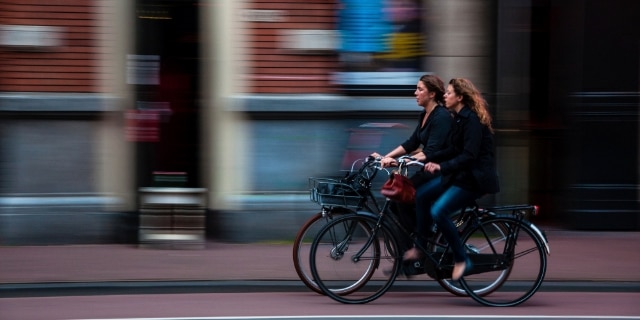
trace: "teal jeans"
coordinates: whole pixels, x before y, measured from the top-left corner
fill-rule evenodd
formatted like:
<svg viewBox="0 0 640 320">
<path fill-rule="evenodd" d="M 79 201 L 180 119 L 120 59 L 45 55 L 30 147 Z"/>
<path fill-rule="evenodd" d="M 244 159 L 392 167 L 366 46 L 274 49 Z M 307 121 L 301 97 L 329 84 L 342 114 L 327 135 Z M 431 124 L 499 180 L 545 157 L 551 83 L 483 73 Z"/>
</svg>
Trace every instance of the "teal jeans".
<svg viewBox="0 0 640 320">
<path fill-rule="evenodd" d="M 455 262 L 463 262 L 467 258 L 457 229 L 451 220 L 450 217 L 454 212 L 468 205 L 481 196 L 482 193 L 466 190 L 456 186 L 442 186 L 442 178 L 438 176 L 419 187 L 416 191 L 416 231 L 420 238 L 427 238 L 434 222 L 450 245 L 453 252 Z"/>
</svg>

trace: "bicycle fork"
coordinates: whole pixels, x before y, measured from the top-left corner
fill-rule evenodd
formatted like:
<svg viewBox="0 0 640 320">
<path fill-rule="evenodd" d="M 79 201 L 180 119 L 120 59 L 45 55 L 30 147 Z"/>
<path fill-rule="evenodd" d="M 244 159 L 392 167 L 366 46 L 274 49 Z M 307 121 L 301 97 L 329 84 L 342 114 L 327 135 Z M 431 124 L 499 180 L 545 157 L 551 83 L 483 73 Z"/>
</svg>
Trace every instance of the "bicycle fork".
<svg viewBox="0 0 640 320">
<path fill-rule="evenodd" d="M 336 239 L 335 244 L 330 250 L 330 254 L 331 258 L 335 260 L 339 260 L 343 258 L 345 253 L 348 249 L 351 241 L 359 223 L 362 223 L 359 221 L 351 221 L 351 223 L 346 227 L 346 231 L 343 239 L 338 241 L 334 231 L 331 232 L 335 234 L 331 237 Z M 352 262 L 359 262 L 362 256 L 368 249 L 372 244 L 375 238 L 375 232 L 379 228 L 375 227 L 371 230 L 372 233 L 370 237 L 368 237 L 366 242 L 358 252 L 351 256 Z"/>
</svg>

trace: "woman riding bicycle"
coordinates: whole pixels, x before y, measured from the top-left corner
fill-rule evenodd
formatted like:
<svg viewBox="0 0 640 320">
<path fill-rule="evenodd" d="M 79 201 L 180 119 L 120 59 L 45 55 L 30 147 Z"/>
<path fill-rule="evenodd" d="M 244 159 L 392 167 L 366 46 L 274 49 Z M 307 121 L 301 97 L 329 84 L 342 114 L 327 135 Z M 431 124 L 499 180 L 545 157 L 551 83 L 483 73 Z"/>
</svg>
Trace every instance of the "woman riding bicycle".
<svg viewBox="0 0 640 320">
<path fill-rule="evenodd" d="M 421 239 L 427 239 L 434 221 L 452 248 L 455 262 L 452 276 L 452 280 L 457 280 L 472 267 L 461 242 L 457 229 L 449 218 L 451 214 L 484 194 L 499 192 L 494 152 L 493 129 L 491 125 L 491 117 L 487 109 L 486 101 L 470 80 L 462 78 L 455 78 L 450 80 L 444 95 L 446 108 L 454 113 L 453 126 L 446 148 L 436 152 L 429 158 L 423 170 L 433 174 L 441 173 L 416 189 L 416 231 Z M 422 254 L 414 246 L 404 254 L 404 260 L 418 260 Z"/>
<path fill-rule="evenodd" d="M 418 161 L 425 162 L 435 153 L 444 148 L 453 123 L 453 118 L 450 113 L 444 106 L 444 83 L 440 78 L 434 75 L 426 74 L 420 77 L 414 94 L 418 105 L 424 108 L 420 115 L 418 123 L 411 136 L 404 142 L 384 156 L 375 152 L 370 155 L 375 158 L 379 158 L 383 167 L 397 166 L 396 158 L 409 154 Z M 415 228 L 415 207 L 413 203 L 409 204 L 394 203 L 392 209 L 403 220 L 403 224 L 408 228 Z M 418 171 L 411 178 L 414 187 L 418 187 L 433 176 L 428 172 Z"/>
</svg>

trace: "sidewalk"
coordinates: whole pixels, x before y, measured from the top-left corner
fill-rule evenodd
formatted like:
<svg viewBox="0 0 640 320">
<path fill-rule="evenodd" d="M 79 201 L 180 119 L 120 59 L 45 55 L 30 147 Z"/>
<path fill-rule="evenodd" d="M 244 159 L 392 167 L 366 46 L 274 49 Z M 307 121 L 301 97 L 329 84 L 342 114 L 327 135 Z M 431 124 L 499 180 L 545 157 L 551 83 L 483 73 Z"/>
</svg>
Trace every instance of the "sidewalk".
<svg viewBox="0 0 640 320">
<path fill-rule="evenodd" d="M 209 242 L 204 250 L 180 250 L 139 248 L 135 245 L 96 245 L 0 247 L 0 285 L 15 284 L 28 284 L 133 281 L 198 281 L 249 280 L 298 280 L 292 262 L 292 244 L 240 244 Z M 630 282 L 640 284 L 640 253 L 638 249 L 640 242 L 640 232 L 591 232 L 560 230 L 546 230 L 551 250 L 545 281 L 577 281 Z"/>
</svg>

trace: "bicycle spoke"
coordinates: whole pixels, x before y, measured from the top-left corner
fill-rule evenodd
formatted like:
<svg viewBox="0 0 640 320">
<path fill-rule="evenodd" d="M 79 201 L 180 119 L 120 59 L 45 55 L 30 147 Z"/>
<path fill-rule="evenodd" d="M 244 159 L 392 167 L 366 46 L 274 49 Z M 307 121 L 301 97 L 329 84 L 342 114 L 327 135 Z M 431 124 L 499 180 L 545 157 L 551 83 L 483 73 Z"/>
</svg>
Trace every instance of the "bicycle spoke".
<svg viewBox="0 0 640 320">
<path fill-rule="evenodd" d="M 514 260 L 529 254 L 532 253 L 536 253 L 540 250 L 538 249 L 540 248 L 534 247 L 527 249 L 520 252 L 514 255 Z"/>
</svg>

